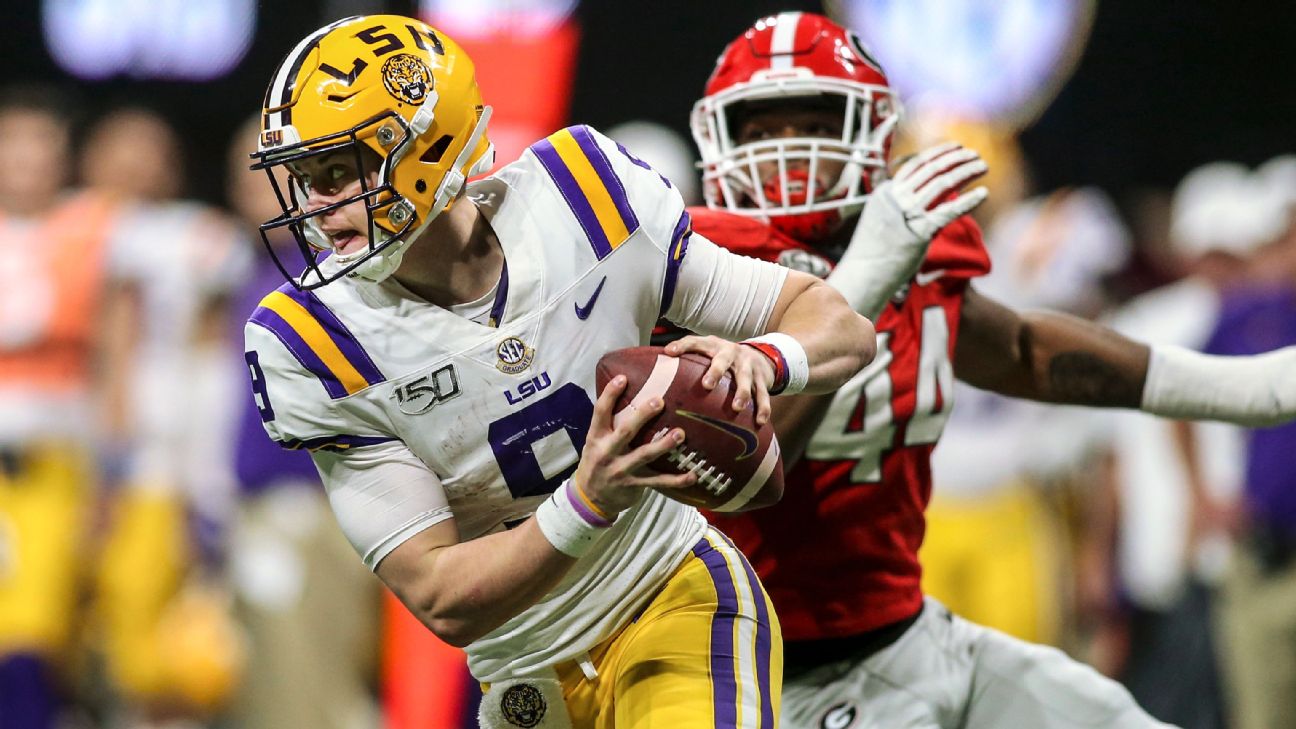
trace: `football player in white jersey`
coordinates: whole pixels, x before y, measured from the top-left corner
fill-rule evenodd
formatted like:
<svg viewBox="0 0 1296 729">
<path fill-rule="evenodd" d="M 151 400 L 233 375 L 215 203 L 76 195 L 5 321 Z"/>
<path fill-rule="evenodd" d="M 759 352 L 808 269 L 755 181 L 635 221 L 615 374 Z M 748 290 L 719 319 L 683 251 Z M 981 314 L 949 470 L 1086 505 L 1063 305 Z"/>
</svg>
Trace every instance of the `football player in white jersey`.
<svg viewBox="0 0 1296 729">
<path fill-rule="evenodd" d="M 394 15 L 342 19 L 304 38 L 284 59 L 267 90 L 256 166 L 267 169 L 285 212 L 262 228 L 292 230 L 302 260 L 279 263 L 290 282 L 264 298 L 246 326 L 247 362 L 265 429 L 280 444 L 311 449 L 341 526 L 365 561 L 440 638 L 466 648 L 472 673 L 489 688 L 482 719 L 488 725 L 614 727 L 775 727 L 781 684 L 781 639 L 777 619 L 749 564 L 696 510 L 657 492 L 692 484 L 695 475 L 641 475 L 637 468 L 685 442 L 678 430 L 633 450 L 627 442 L 663 405 L 648 386 L 622 414 L 612 413 L 625 377 L 595 393 L 594 364 L 607 351 L 647 343 L 659 315 L 706 335 L 677 343 L 671 352 L 698 351 L 713 357 L 703 384 L 711 388 L 726 369 L 735 377 L 737 409 L 755 402 L 759 419 L 768 419 L 770 391 L 831 391 L 874 356 L 872 326 L 812 276 L 725 252 L 691 231 L 688 214 L 670 182 L 614 142 L 586 127 L 566 128 L 537 143 L 494 175 L 465 187 L 465 178 L 489 168 L 493 154 L 485 133 L 490 114 L 475 84 L 472 62 L 453 41 L 419 21 Z M 959 215 L 980 198 L 963 197 L 935 208 L 895 212 L 935 224 Z M 958 188 L 959 181 L 943 176 L 932 195 Z"/>
</svg>

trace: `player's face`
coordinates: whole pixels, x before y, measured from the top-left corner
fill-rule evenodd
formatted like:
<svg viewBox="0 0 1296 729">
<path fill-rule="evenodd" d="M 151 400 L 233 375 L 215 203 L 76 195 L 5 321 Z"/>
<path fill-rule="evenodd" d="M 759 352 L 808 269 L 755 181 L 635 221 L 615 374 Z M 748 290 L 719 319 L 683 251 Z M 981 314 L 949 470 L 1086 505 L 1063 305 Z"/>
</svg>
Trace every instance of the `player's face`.
<svg viewBox="0 0 1296 729">
<path fill-rule="evenodd" d="M 145 200 L 169 200 L 180 196 L 182 184 L 180 144 L 176 133 L 165 120 L 149 112 L 127 110 L 113 114 L 95 128 L 87 141 L 81 162 L 81 175 L 86 185 L 112 195 Z"/>
<path fill-rule="evenodd" d="M 843 116 L 839 111 L 816 109 L 775 108 L 755 112 L 742 121 L 737 130 L 736 143 L 742 144 L 791 138 L 820 138 L 840 140 L 843 129 Z M 805 199 L 809 183 L 809 160 L 796 158 L 787 160 L 789 193 L 795 198 Z M 841 174 L 845 162 L 820 158 L 815 172 L 814 183 L 821 194 L 833 186 Z M 776 161 L 758 162 L 757 169 L 761 184 L 766 190 L 777 189 L 779 169 Z"/>
<path fill-rule="evenodd" d="M 361 163 L 365 169 L 358 168 L 355 152 L 349 150 L 340 150 L 288 164 L 290 171 L 307 192 L 306 212 L 314 211 L 363 194 L 365 187 L 361 182 L 363 176 L 370 190 L 377 185 L 378 160 L 369 158 L 367 151 L 362 156 Z M 318 226 L 329 238 L 338 254 L 346 254 L 360 250 L 368 245 L 369 223 L 364 200 L 356 201 L 329 211 L 316 218 Z"/>
<path fill-rule="evenodd" d="M 0 113 L 0 200 L 21 209 L 21 213 L 37 209 L 52 201 L 65 182 L 69 160 L 68 150 L 69 142 L 67 130 L 63 123 L 45 112 L 21 109 L 11 109 Z"/>
</svg>

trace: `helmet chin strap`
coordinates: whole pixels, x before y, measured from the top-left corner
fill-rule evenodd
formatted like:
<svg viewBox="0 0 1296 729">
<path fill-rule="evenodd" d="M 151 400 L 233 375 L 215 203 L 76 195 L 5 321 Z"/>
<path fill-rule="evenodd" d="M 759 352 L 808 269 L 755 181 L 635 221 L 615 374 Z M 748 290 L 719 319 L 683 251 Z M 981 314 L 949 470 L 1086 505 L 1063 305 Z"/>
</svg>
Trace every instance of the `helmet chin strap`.
<svg viewBox="0 0 1296 729">
<path fill-rule="evenodd" d="M 433 205 L 425 219 L 411 231 L 407 232 L 394 244 L 360 264 L 351 275 L 375 282 L 380 282 L 391 276 L 399 267 L 410 244 L 422 234 L 434 219 L 450 206 L 462 190 L 468 177 L 484 172 L 493 165 L 494 149 L 492 144 L 485 155 L 465 174 L 463 170 L 486 131 L 493 107 L 485 106 L 466 143 L 444 176 L 435 193 Z M 432 95 L 416 115 L 410 127 L 417 135 L 426 130 L 432 121 L 431 111 L 425 115 L 423 110 L 435 105 L 437 99 Z M 370 231 L 376 241 L 381 236 L 385 241 L 391 238 L 390 234 L 378 228 L 375 223 Z"/>
</svg>

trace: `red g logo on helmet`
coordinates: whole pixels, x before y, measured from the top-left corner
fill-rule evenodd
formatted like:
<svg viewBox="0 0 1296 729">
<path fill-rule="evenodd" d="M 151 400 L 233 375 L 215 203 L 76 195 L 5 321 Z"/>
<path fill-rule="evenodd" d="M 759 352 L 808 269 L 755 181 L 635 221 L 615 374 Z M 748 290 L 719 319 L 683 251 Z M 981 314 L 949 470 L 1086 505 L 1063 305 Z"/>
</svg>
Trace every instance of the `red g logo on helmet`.
<svg viewBox="0 0 1296 729">
<path fill-rule="evenodd" d="M 847 30 L 846 35 L 850 47 L 860 59 L 872 68 L 878 75 L 885 75 L 881 66 L 856 32 Z"/>
</svg>

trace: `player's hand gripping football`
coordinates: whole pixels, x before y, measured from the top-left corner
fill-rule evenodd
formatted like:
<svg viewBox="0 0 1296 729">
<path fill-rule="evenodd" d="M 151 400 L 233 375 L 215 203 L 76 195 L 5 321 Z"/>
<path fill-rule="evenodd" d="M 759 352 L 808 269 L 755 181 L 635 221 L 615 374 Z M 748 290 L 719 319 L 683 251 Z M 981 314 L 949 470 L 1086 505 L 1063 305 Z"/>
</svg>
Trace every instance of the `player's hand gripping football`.
<svg viewBox="0 0 1296 729">
<path fill-rule="evenodd" d="M 828 281 L 841 292 L 856 311 L 874 320 L 888 299 L 916 273 L 925 256 L 929 243 L 944 226 L 975 208 L 989 194 L 982 186 L 954 196 L 965 184 L 985 173 L 988 168 L 976 152 L 953 142 L 926 149 L 909 160 L 888 180 L 879 185 L 870 195 L 847 250 Z"/>
<path fill-rule="evenodd" d="M 653 398 L 643 406 L 630 405 L 617 417 L 613 416 L 618 399 L 627 386 L 627 377 L 618 374 L 606 385 L 596 401 L 590 427 L 573 482 L 603 515 L 610 519 L 637 502 L 644 488 L 680 488 L 690 486 L 697 481 L 694 473 L 660 474 L 642 468 L 684 442 L 685 433 L 679 428 L 673 429 L 663 436 L 637 448 L 629 449 L 630 441 L 648 421 L 662 411 L 664 404 L 660 398 Z"/>
<path fill-rule="evenodd" d="M 726 371 L 731 371 L 734 383 L 734 394 L 732 405 L 735 412 L 741 412 L 753 400 L 756 406 L 756 424 L 763 425 L 769 421 L 771 413 L 770 394 L 776 375 L 773 363 L 757 349 L 714 336 L 688 335 L 665 345 L 665 353 L 672 356 L 679 356 L 688 352 L 695 352 L 711 358 L 711 363 L 702 380 L 702 386 L 709 390 L 716 386 Z"/>
</svg>

